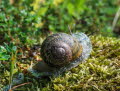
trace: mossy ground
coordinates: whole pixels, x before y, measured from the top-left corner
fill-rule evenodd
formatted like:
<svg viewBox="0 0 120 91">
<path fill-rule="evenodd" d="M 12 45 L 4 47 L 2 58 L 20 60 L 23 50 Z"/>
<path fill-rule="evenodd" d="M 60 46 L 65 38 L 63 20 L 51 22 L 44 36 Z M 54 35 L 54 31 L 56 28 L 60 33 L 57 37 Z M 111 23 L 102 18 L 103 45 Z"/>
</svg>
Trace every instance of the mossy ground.
<svg viewBox="0 0 120 91">
<path fill-rule="evenodd" d="M 81 63 L 78 67 L 72 69 L 57 77 L 53 77 L 49 79 L 47 78 L 37 79 L 33 77 L 32 78 L 28 75 L 25 75 L 25 79 L 24 82 L 30 82 L 32 83 L 16 88 L 15 91 L 120 91 L 120 39 L 109 37 L 104 37 L 100 35 L 98 37 L 98 35 L 96 36 L 92 36 L 90 37 L 92 42 L 93 48 L 92 52 L 90 56 L 86 61 L 86 62 Z M 8 76 L 6 70 L 8 70 L 9 69 L 4 69 L 4 73 L 0 74 L 0 87 L 2 88 L 8 81 Z M 29 61 L 28 63 L 22 63 L 25 64 L 25 65 L 28 64 L 29 66 Z M 21 63 L 23 62 L 19 62 Z"/>
</svg>

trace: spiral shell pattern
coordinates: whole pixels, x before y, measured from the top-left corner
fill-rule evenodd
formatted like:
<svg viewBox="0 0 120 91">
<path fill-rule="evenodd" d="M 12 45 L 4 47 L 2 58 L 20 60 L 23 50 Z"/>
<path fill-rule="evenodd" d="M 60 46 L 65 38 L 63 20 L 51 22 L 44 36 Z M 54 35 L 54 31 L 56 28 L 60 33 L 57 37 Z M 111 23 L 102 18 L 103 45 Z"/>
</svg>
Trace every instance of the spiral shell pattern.
<svg viewBox="0 0 120 91">
<path fill-rule="evenodd" d="M 50 66 L 55 67 L 60 67 L 64 66 L 72 61 L 73 61 L 78 58 L 79 58 L 82 52 L 82 47 L 76 38 L 75 38 L 70 35 L 64 33 L 60 33 L 58 34 L 54 34 L 50 36 L 48 36 L 42 44 L 41 49 L 41 56 L 45 62 L 46 63 Z"/>
</svg>

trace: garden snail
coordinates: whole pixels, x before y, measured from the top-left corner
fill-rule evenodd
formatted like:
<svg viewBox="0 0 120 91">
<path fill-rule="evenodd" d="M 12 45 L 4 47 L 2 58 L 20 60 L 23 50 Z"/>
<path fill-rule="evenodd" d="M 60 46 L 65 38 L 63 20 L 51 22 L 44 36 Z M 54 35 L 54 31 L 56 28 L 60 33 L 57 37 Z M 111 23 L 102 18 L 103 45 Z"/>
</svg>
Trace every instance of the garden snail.
<svg viewBox="0 0 120 91">
<path fill-rule="evenodd" d="M 42 44 L 41 49 L 41 56 L 43 60 L 44 61 L 41 61 L 34 65 L 30 70 L 33 74 L 34 76 L 38 77 L 43 76 L 56 75 L 57 75 L 67 70 L 71 70 L 70 69 L 77 66 L 82 61 L 86 60 L 88 57 L 92 49 L 92 46 L 89 38 L 83 33 L 76 33 L 71 35 L 64 33 L 57 33 L 59 34 L 54 34 L 50 36 L 47 37 Z"/>
<path fill-rule="evenodd" d="M 34 65 L 29 68 L 28 69 L 29 72 L 33 74 L 32 75 L 38 78 L 45 76 L 56 76 L 62 73 L 67 70 L 69 70 L 74 67 L 78 66 L 80 63 L 88 58 L 92 49 L 92 46 L 89 38 L 83 33 L 77 33 L 69 35 L 64 33 L 60 33 L 58 34 L 54 34 L 50 36 L 48 36 L 42 44 L 41 49 L 41 56 L 43 59 L 43 61 L 39 61 L 38 63 Z M 14 80 L 12 85 L 20 84 L 24 79 L 24 77 L 23 73 L 21 73 L 16 77 L 18 78 Z M 8 90 L 10 86 L 9 85 L 4 88 L 4 91 L 8 91 Z"/>
</svg>

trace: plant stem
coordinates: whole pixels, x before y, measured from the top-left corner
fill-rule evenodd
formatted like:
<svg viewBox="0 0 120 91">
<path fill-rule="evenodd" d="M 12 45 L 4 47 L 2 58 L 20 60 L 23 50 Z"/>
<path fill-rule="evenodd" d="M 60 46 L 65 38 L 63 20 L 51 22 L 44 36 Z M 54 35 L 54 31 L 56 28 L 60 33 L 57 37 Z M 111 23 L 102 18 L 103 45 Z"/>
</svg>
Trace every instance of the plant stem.
<svg viewBox="0 0 120 91">
<path fill-rule="evenodd" d="M 10 90 L 12 86 L 13 74 L 15 64 L 16 56 L 16 52 L 15 54 L 12 52 L 10 65 L 10 83 L 9 81 L 10 88 Z"/>
</svg>

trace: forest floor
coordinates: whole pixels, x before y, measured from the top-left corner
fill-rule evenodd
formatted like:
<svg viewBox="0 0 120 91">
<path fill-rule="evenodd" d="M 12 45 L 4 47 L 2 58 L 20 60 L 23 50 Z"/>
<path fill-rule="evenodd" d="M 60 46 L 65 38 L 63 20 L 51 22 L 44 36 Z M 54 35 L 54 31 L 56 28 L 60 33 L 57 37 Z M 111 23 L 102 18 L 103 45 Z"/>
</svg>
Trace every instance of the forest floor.
<svg viewBox="0 0 120 91">
<path fill-rule="evenodd" d="M 38 46 L 34 46 L 33 48 L 27 47 L 20 48 L 21 51 L 23 51 L 23 55 L 18 57 L 17 60 L 17 64 L 15 70 L 14 68 L 15 73 L 20 72 L 24 73 L 25 77 L 24 80 L 23 85 L 14 89 L 16 91 L 79 91 L 120 91 L 120 39 L 115 38 L 111 37 L 104 37 L 100 35 L 98 36 L 99 35 L 95 36 L 92 36 L 90 37 L 92 42 L 93 49 L 89 58 L 84 62 L 80 64 L 76 67 L 64 73 L 57 77 L 47 78 L 37 79 L 34 77 L 28 74 L 26 70 L 30 65 L 31 63 L 41 61 L 41 57 L 40 59 L 39 54 L 40 47 Z M 6 85 L 8 84 L 9 80 L 9 70 L 10 70 L 9 66 L 9 62 L 4 61 L 0 63 L 3 65 L 1 66 L 0 67 L 0 89 L 1 89 Z M 34 53 L 35 55 L 35 56 L 33 55 Z"/>
</svg>

